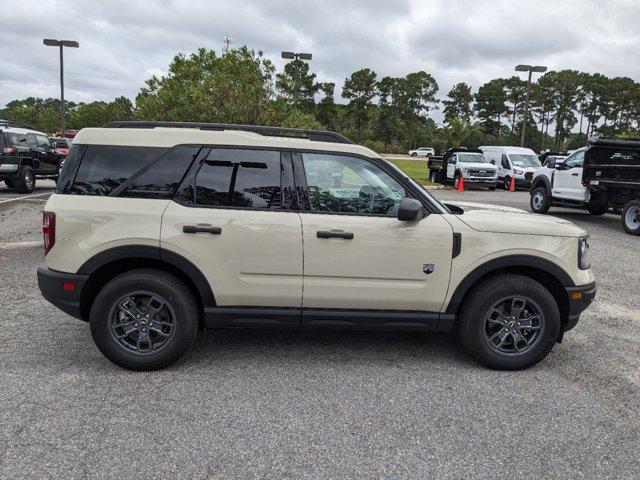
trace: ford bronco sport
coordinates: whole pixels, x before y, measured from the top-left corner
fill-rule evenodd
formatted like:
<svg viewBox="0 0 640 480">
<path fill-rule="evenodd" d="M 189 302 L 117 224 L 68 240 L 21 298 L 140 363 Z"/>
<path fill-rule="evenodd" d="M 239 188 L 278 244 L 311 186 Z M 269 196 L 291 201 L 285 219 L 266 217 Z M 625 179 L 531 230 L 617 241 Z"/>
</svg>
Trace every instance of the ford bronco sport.
<svg viewBox="0 0 640 480">
<path fill-rule="evenodd" d="M 231 125 L 145 122 L 115 122 L 103 128 L 86 128 L 76 136 L 54 194 L 48 200 L 42 217 L 46 264 L 38 268 L 38 283 L 45 298 L 66 313 L 89 322 L 94 341 L 108 360 L 133 371 L 159 369 L 176 361 L 189 349 L 199 329 L 228 327 L 333 328 L 432 331 L 458 330 L 463 347 L 482 363 L 495 369 L 522 369 L 538 363 L 576 322 L 595 295 L 595 284 L 588 260 L 587 233 L 568 221 L 522 213 L 481 210 L 466 211 L 444 205 L 391 164 L 372 151 L 332 132 Z"/>
</svg>

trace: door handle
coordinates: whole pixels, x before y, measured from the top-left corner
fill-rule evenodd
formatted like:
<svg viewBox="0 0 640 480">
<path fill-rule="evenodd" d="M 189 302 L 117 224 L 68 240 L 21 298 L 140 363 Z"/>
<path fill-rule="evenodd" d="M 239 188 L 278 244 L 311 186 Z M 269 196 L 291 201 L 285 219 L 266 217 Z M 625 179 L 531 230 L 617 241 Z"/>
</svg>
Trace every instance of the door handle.
<svg viewBox="0 0 640 480">
<path fill-rule="evenodd" d="M 190 225 L 185 225 L 187 226 L 183 226 L 183 233 L 190 233 L 188 234 L 197 233 L 209 233 L 214 235 L 218 235 L 222 233 L 221 227 L 210 227 Z"/>
<path fill-rule="evenodd" d="M 350 232 L 346 232 L 341 230 L 333 230 L 329 231 L 317 231 L 317 238 L 333 238 L 352 239 L 354 238 L 354 234 Z"/>
<path fill-rule="evenodd" d="M 576 176 L 580 175 L 576 172 L 577 173 L 573 173 L 570 175 L 574 176 Z"/>
</svg>

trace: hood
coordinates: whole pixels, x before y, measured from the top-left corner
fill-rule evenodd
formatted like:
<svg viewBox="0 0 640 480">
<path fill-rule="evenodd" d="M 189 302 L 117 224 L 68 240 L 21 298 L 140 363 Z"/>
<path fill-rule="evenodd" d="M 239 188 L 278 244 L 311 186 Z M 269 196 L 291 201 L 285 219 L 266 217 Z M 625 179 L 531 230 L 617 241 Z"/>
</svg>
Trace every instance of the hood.
<svg viewBox="0 0 640 480">
<path fill-rule="evenodd" d="M 475 169 L 484 169 L 488 171 L 493 171 L 498 170 L 496 166 L 490 163 L 475 162 L 473 163 L 466 162 L 462 163 L 459 163 L 459 168 L 464 169 L 474 168 Z"/>
<path fill-rule="evenodd" d="M 540 168 L 542 167 L 523 167 L 515 166 L 514 164 L 514 169 L 518 169 L 523 171 L 524 173 L 533 172 L 534 172 Z"/>
<path fill-rule="evenodd" d="M 551 216 L 531 213 L 516 208 L 467 202 L 454 202 L 465 211 L 457 217 L 474 230 L 493 233 L 502 233 L 557 236 L 566 237 L 579 237 L 587 235 L 586 231 L 567 220 Z"/>
</svg>

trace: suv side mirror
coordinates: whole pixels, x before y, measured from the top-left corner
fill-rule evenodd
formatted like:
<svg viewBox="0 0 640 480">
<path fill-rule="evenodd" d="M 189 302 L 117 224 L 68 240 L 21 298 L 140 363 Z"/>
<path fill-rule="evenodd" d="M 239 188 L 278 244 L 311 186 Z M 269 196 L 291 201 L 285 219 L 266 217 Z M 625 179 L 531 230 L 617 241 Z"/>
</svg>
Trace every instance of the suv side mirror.
<svg viewBox="0 0 640 480">
<path fill-rule="evenodd" d="M 425 211 L 422 205 L 418 200 L 411 198 L 405 198 L 400 201 L 397 216 L 398 220 L 403 221 L 409 221 L 409 222 L 421 220 L 425 215 Z"/>
<path fill-rule="evenodd" d="M 564 162 L 565 161 L 556 161 L 554 168 L 557 170 L 561 170 L 565 169 Z"/>
<path fill-rule="evenodd" d="M 493 166 L 494 165 L 496 164 L 495 159 L 491 159 L 490 162 Z"/>
</svg>

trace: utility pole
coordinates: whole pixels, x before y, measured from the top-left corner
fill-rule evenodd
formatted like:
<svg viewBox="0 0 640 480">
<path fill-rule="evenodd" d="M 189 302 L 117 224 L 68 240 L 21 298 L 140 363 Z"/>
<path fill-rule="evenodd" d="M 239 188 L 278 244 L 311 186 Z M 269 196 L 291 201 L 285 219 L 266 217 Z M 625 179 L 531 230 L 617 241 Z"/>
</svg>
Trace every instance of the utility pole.
<svg viewBox="0 0 640 480">
<path fill-rule="evenodd" d="M 526 127 L 528 117 L 528 113 L 531 90 L 532 73 L 537 72 L 541 73 L 547 70 L 547 66 L 541 66 L 521 65 L 523 64 L 515 66 L 515 71 L 521 72 L 522 71 L 527 71 L 528 75 L 527 88 L 525 100 L 525 104 L 520 146 L 523 147 L 525 143 Z"/>
<path fill-rule="evenodd" d="M 43 39 L 43 44 L 46 46 L 50 46 L 59 47 L 60 76 L 60 86 L 61 92 L 60 97 L 61 103 L 60 110 L 61 132 L 63 136 L 65 132 L 65 111 L 64 88 L 64 66 L 63 51 L 64 47 L 79 48 L 79 43 L 76 41 L 48 39 Z"/>
</svg>

